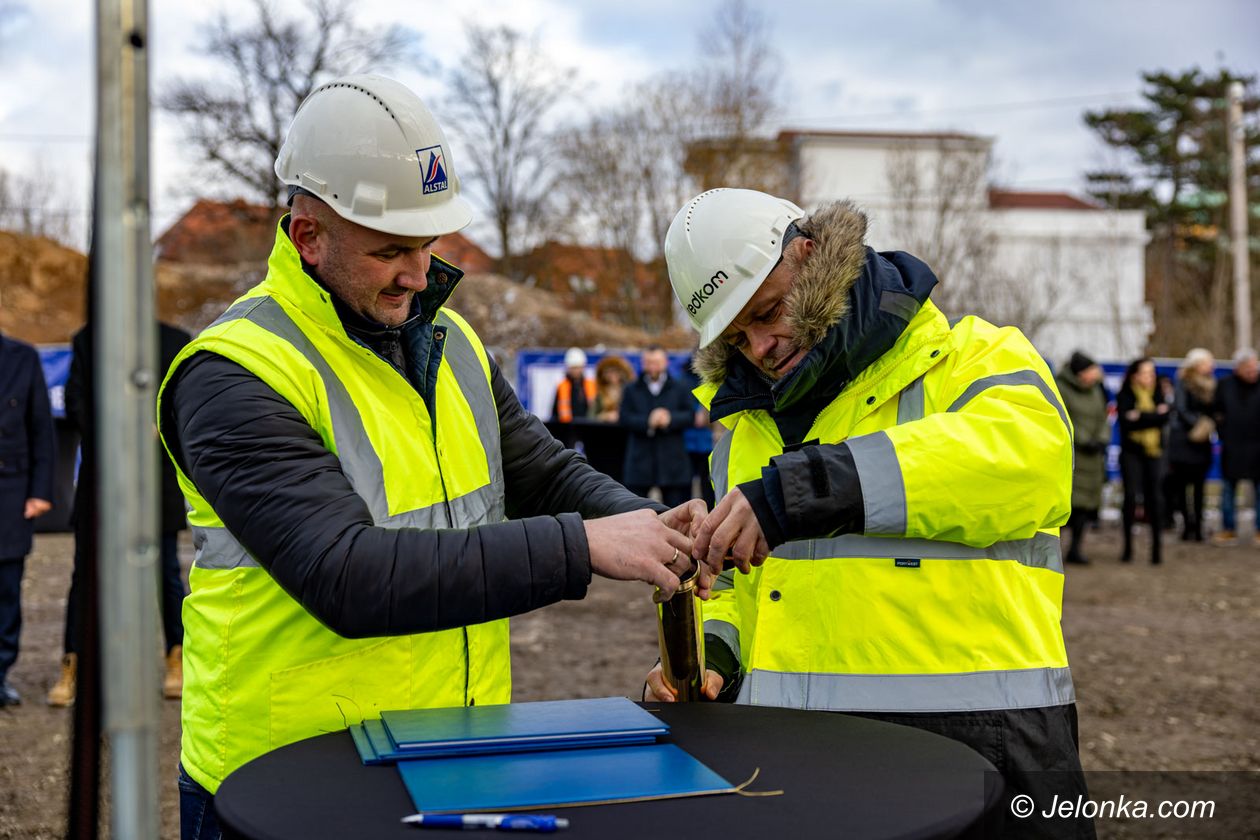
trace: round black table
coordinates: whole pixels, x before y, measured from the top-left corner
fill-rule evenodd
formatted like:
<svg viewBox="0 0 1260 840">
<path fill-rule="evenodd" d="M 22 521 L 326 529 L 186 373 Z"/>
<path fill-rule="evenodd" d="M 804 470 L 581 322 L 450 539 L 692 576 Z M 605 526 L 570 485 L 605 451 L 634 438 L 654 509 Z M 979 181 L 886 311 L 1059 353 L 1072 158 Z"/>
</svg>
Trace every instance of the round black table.
<svg viewBox="0 0 1260 840">
<path fill-rule="evenodd" d="M 672 727 L 668 738 L 735 785 L 761 769 L 750 790 L 784 790 L 783 796 L 743 797 L 735 794 L 550 810 L 571 820 L 561 838 L 767 837 L 777 839 L 823 837 L 888 838 L 952 838 L 973 824 L 1001 797 L 1001 783 L 993 765 L 963 744 L 921 730 L 839 714 L 720 704 L 642 704 Z M 446 832 L 405 826 L 399 819 L 416 811 L 394 766 L 363 766 L 347 731 L 322 735 L 277 749 L 239 768 L 223 782 L 214 801 L 226 836 L 265 840 L 285 838 L 405 838 L 413 840 Z"/>
</svg>

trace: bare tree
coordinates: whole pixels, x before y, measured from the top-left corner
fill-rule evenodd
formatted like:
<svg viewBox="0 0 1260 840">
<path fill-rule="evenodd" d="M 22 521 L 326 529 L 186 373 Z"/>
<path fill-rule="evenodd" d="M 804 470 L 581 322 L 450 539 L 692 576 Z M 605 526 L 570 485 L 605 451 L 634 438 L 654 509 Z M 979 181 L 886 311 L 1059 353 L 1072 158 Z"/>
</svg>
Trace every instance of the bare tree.
<svg viewBox="0 0 1260 840">
<path fill-rule="evenodd" d="M 451 95 L 446 104 L 450 130 L 464 141 L 464 150 L 471 160 L 471 179 L 488 207 L 500 250 L 500 271 L 506 275 L 515 276 L 514 258 L 532 243 L 544 238 L 549 222 L 549 206 L 555 174 L 556 143 L 547 119 L 555 107 L 575 90 L 576 70 L 559 67 L 542 51 L 536 36 L 528 37 L 508 26 L 467 25 L 468 50 L 449 75 Z"/>
<path fill-rule="evenodd" d="M 299 105 L 314 88 L 327 79 L 361 70 L 386 68 L 405 54 L 413 39 L 398 26 L 368 31 L 355 25 L 350 0 L 303 0 L 303 12 L 290 18 L 279 13 L 270 0 L 253 0 L 254 19 L 240 22 L 222 10 L 204 30 L 201 51 L 225 65 L 226 73 L 214 79 L 175 78 L 157 97 L 158 106 L 178 118 L 210 177 L 247 191 L 253 198 L 279 206 L 280 196 L 273 166 L 288 126 Z"/>
<path fill-rule="evenodd" d="M 929 145 L 912 141 L 892 149 L 886 162 L 892 201 L 889 216 L 894 240 L 903 248 L 924 260 L 942 281 L 932 298 L 947 313 L 977 310 L 982 300 L 1002 298 L 1002 291 L 992 280 L 992 266 L 996 239 L 987 222 L 987 179 L 990 162 L 987 151 L 959 139 L 942 137 Z"/>
<path fill-rule="evenodd" d="M 973 287 L 973 300 L 966 302 L 969 311 L 997 325 L 1012 325 L 1018 327 L 1030 341 L 1037 343 L 1046 327 L 1063 318 L 1088 290 L 1087 284 L 1106 280 L 1099 277 L 1096 261 L 1085 263 L 1067 253 L 1072 249 L 1062 237 L 1056 236 L 1035 244 L 1035 250 L 1027 251 L 1009 266 L 1002 265 L 1002 261 L 995 258 Z"/>
<path fill-rule="evenodd" d="M 705 58 L 693 68 L 668 70 L 630 88 L 621 104 L 571 131 L 570 144 L 584 147 L 580 165 L 603 176 L 582 176 L 574 160 L 559 184 L 563 191 L 579 197 L 569 205 L 588 206 L 599 231 L 616 228 L 619 248 L 632 243 L 630 250 L 655 269 L 659 284 L 668 283 L 662 249 L 667 228 L 682 204 L 699 190 L 719 186 L 741 186 L 784 194 L 787 187 L 786 168 L 773 165 L 760 153 L 768 142 L 761 134 L 776 110 L 779 60 L 771 45 L 769 23 L 743 0 L 723 0 L 709 25 L 697 34 Z"/>
<path fill-rule="evenodd" d="M 65 185 L 41 157 L 23 174 L 16 174 L 0 169 L 0 229 L 16 232 L 24 235 L 45 237 L 66 245 L 75 245 L 75 217 L 83 212 L 67 209 L 68 197 Z"/>
<path fill-rule="evenodd" d="M 588 232 L 585 238 L 593 244 L 611 250 L 615 264 L 609 267 L 620 279 L 620 304 L 624 308 L 622 321 L 646 328 L 649 320 L 644 309 L 636 304 L 639 294 L 636 282 L 636 255 L 643 228 L 640 174 L 635 170 L 639 156 L 633 147 L 638 139 L 635 123 L 630 115 L 614 113 L 594 116 L 581 130 L 566 132 L 559 140 L 562 164 L 559 174 L 563 188 L 558 191 L 565 203 L 563 215 Z"/>
<path fill-rule="evenodd" d="M 703 187 L 738 186 L 782 193 L 785 173 L 765 165 L 763 131 L 777 111 L 781 60 L 771 44 L 771 28 L 765 15 L 752 8 L 746 0 L 722 0 L 711 22 L 698 33 L 701 61 L 692 98 L 692 118 L 685 123 L 692 127 L 688 168 Z M 678 89 L 688 85 L 675 82 Z"/>
</svg>

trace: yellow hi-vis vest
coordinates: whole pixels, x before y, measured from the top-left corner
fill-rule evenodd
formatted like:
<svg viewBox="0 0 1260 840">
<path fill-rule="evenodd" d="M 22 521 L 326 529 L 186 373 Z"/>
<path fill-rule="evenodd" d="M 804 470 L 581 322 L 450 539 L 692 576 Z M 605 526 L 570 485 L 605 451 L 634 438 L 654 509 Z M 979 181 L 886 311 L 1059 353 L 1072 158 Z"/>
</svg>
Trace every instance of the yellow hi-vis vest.
<svg viewBox="0 0 1260 840">
<path fill-rule="evenodd" d="M 185 631 L 181 762 L 191 777 L 213 794 L 229 772 L 270 749 L 378 716 L 382 710 L 510 702 L 510 662 L 507 621 L 401 637 L 346 639 L 329 630 L 286 593 L 230 533 L 190 479 L 180 470 L 177 477 L 188 502 L 196 556 L 183 609 Z M 366 503 L 378 527 L 465 528 L 504 519 L 504 494 L 498 420 L 485 350 L 468 325 L 451 310 L 441 309 L 435 321 L 434 343 L 445 340 L 431 413 L 418 392 L 389 364 L 347 335 L 327 294 L 303 272 L 297 252 L 285 232 L 278 229 L 266 279 L 243 296 L 178 355 L 167 378 L 192 354 L 209 350 L 244 366 L 291 403 L 337 456 L 350 483 Z"/>
<path fill-rule="evenodd" d="M 852 381 L 818 416 L 804 441 L 847 442 L 860 477 L 865 503 L 865 533 L 792 541 L 774 548 L 765 563 L 748 575 L 724 572 L 703 609 L 705 632 L 720 636 L 739 657 L 744 675 L 737 702 L 814 709 L 879 712 L 951 712 L 1046 707 L 1075 701 L 1060 624 L 1063 580 L 1057 532 L 1069 514 L 1072 459 L 1071 428 L 1049 369 L 1021 333 L 969 316 L 951 329 L 936 306 L 925 302 L 893 348 Z M 756 409 L 722 419 L 729 431 L 716 446 L 710 464 L 718 498 L 740 483 L 754 480 L 785 447 L 772 417 Z M 707 406 L 717 388 L 708 384 L 695 392 Z"/>
</svg>

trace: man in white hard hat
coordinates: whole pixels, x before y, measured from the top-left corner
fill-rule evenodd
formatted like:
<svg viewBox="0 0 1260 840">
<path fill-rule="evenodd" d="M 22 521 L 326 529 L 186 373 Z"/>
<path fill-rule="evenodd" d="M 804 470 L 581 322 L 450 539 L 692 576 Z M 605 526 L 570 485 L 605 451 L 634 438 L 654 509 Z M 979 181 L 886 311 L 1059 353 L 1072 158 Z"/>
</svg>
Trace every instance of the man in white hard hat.
<svg viewBox="0 0 1260 840">
<path fill-rule="evenodd" d="M 438 236 L 464 228 L 471 218 L 443 132 L 420 100 L 397 81 L 364 74 L 317 87 L 297 111 L 274 168 L 290 192 L 292 212 L 280 221 L 265 280 L 238 300 L 176 358 L 159 395 L 159 427 L 189 504 L 196 553 L 185 610 L 181 769 L 181 821 L 185 838 L 217 836 L 212 797 L 227 773 L 269 749 L 378 715 L 381 710 L 509 702 L 510 684 L 507 618 L 563 599 L 583 598 L 592 573 L 674 589 L 690 562 L 692 506 L 670 511 L 633 495 L 561 446 L 522 406 L 466 321 L 444 306 L 462 272 L 431 253 Z"/>
<path fill-rule="evenodd" d="M 586 375 L 587 354 L 580 347 L 570 347 L 566 352 L 564 358 L 565 376 L 558 385 L 553 402 L 551 420 L 562 423 L 570 423 L 576 418 L 586 418 L 589 414 L 596 395 L 596 384 L 594 379 Z"/>
<path fill-rule="evenodd" d="M 844 201 L 807 214 L 791 202 L 754 191 L 726 189 L 703 193 L 683 206 L 668 231 L 665 249 L 673 289 L 700 334 L 698 397 L 729 431 L 716 446 L 711 463 L 718 504 L 698 531 L 695 556 L 712 562 L 729 555 L 742 574 L 724 572 L 704 608 L 708 696 L 745 703 L 859 713 L 935 731 L 969 744 L 1000 768 L 1010 797 L 1024 792 L 1046 811 L 1056 794 L 1070 799 L 1085 792 L 1078 756 L 1075 697 L 1060 625 L 1063 573 L 1057 537 L 1070 509 L 1072 432 L 1049 368 L 1021 333 L 966 316 L 952 325 L 928 298 L 937 280 L 926 264 L 904 252 L 877 253 L 864 245 L 868 219 Z M 1007 825 L 1016 836 L 1091 836 L 1092 824 L 1053 819 Z M 657 668 L 648 677 L 652 699 L 668 702 L 674 695 Z"/>
</svg>

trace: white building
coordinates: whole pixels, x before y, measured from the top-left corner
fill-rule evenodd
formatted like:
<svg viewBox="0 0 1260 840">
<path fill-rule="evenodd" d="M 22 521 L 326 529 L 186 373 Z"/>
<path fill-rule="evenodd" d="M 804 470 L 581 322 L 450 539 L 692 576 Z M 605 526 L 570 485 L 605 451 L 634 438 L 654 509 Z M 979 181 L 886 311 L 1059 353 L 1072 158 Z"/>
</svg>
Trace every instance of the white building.
<svg viewBox="0 0 1260 840">
<path fill-rule="evenodd" d="M 1151 310 L 1145 299 L 1145 213 L 1108 210 L 1065 193 L 1013 191 L 995 188 L 990 179 L 993 138 L 957 133 L 908 133 L 785 131 L 779 134 L 772 153 L 786 167 L 788 191 L 807 210 L 840 198 L 850 198 L 870 214 L 872 224 L 868 242 L 878 250 L 905 250 L 922 257 L 944 281 L 934 297 L 950 317 L 975 312 L 997 323 L 1018 325 L 1056 366 L 1077 348 L 1100 360 L 1128 360 L 1142 354 L 1153 326 Z"/>
</svg>

